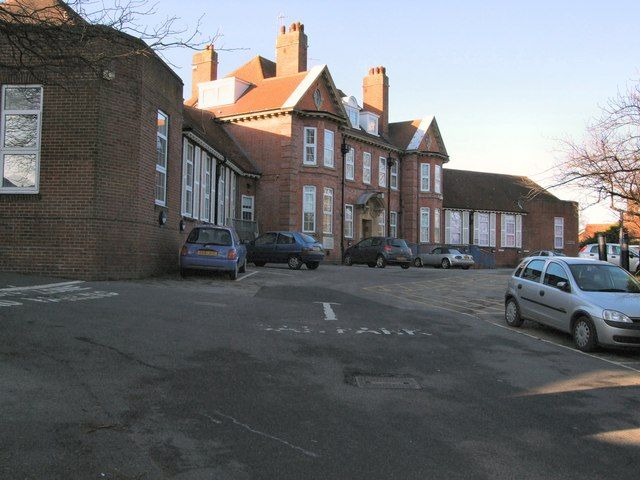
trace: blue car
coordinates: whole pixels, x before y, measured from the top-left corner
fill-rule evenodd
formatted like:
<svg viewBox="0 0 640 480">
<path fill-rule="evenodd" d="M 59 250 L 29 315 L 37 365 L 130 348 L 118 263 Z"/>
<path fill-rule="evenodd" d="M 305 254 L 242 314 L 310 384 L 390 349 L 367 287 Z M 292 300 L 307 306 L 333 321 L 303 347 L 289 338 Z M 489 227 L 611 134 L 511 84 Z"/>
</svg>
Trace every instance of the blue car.
<svg viewBox="0 0 640 480">
<path fill-rule="evenodd" d="M 253 263 L 257 266 L 263 266 L 267 263 L 287 263 L 290 269 L 300 269 L 303 264 L 312 270 L 317 269 L 324 257 L 324 250 L 322 244 L 317 241 L 314 237 L 300 232 L 281 231 L 279 232 L 268 232 L 258 237 L 247 245 L 247 253 L 248 261 Z"/>
<path fill-rule="evenodd" d="M 229 227 L 207 226 L 199 226 L 192 230 L 181 250 L 180 261 L 180 270 L 182 277 L 186 275 L 187 271 L 192 269 L 220 271 L 227 272 L 232 280 L 237 279 L 238 274 L 246 272 L 247 252 L 246 247 L 242 245 L 236 231 Z"/>
</svg>

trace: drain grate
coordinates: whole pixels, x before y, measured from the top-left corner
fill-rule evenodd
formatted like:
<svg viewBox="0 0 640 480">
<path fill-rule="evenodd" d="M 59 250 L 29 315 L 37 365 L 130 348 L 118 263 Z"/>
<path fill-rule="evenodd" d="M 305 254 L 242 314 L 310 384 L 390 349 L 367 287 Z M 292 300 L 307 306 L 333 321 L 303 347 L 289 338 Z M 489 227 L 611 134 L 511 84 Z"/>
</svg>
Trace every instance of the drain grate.
<svg viewBox="0 0 640 480">
<path fill-rule="evenodd" d="M 357 375 L 355 378 L 356 385 L 361 388 L 384 389 L 421 389 L 421 387 L 414 378 L 406 377 L 373 376 Z"/>
</svg>

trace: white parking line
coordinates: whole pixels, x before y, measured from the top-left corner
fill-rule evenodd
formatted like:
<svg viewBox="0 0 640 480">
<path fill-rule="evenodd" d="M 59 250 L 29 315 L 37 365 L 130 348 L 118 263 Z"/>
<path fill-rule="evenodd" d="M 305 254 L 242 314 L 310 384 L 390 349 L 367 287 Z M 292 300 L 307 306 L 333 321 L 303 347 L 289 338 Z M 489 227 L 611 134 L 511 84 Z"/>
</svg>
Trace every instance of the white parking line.
<svg viewBox="0 0 640 480">
<path fill-rule="evenodd" d="M 240 281 L 251 276 L 256 274 L 260 272 L 257 271 L 253 271 L 253 272 L 247 274 L 243 276 L 236 279 L 236 281 Z"/>
<path fill-rule="evenodd" d="M 34 290 L 59 287 L 80 284 L 85 282 L 81 281 L 71 281 L 69 282 L 63 282 L 59 283 L 29 286 L 6 288 L 0 289 L 0 292 L 13 292 Z"/>
<path fill-rule="evenodd" d="M 324 320 L 327 321 L 336 321 L 337 317 L 331 306 L 332 305 L 340 305 L 339 303 L 323 302 L 315 302 L 313 303 L 322 304 L 323 306 L 324 313 L 325 317 Z"/>
</svg>

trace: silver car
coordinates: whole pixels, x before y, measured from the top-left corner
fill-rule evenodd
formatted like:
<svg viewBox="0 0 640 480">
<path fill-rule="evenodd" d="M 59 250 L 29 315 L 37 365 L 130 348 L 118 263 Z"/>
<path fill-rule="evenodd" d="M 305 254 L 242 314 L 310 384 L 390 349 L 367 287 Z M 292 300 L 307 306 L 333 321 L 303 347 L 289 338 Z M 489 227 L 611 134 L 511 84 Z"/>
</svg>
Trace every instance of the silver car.
<svg viewBox="0 0 640 480">
<path fill-rule="evenodd" d="M 429 266 L 439 267 L 446 269 L 453 267 L 460 267 L 464 269 L 468 269 L 474 265 L 474 260 L 472 255 L 463 253 L 454 248 L 442 247 L 436 247 L 429 253 L 416 255 L 414 262 L 414 266 L 418 267 Z"/>
<path fill-rule="evenodd" d="M 621 261 L 621 248 L 619 244 L 607 243 L 607 261 L 615 265 L 620 265 Z M 599 255 L 598 244 L 587 244 L 579 251 L 579 257 L 584 258 L 599 259 Z M 638 251 L 635 246 L 629 246 L 629 270 L 632 272 L 638 272 L 639 268 L 639 260 Z"/>
<path fill-rule="evenodd" d="M 509 280 L 505 298 L 505 319 L 507 324 L 513 327 L 519 327 L 525 319 L 532 320 L 571 334 L 578 349 L 584 351 L 593 351 L 598 345 L 613 346 L 640 346 L 640 282 L 623 269 L 607 262 L 579 258 L 557 257 L 530 257 L 522 261 Z"/>
</svg>

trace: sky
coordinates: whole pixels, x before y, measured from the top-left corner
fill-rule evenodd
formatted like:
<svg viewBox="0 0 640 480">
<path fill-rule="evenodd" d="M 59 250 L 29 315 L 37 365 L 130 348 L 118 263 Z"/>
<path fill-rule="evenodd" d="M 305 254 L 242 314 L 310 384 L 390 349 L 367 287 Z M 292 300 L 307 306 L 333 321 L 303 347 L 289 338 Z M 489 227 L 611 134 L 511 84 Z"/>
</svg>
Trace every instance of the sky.
<svg viewBox="0 0 640 480">
<path fill-rule="evenodd" d="M 180 17 L 178 24 L 192 28 L 203 14 L 201 30 L 209 35 L 220 34 L 214 43 L 219 53 L 219 76 L 223 76 L 258 54 L 274 60 L 276 35 L 280 24 L 304 23 L 309 45 L 309 66 L 327 64 L 338 88 L 362 101 L 362 80 L 371 66 L 385 66 L 390 80 L 390 122 L 435 115 L 451 160 L 446 167 L 527 176 L 547 187 L 557 182 L 555 166 L 563 159 L 563 140 L 581 139 L 590 120 L 596 117 L 607 100 L 640 79 L 638 20 L 640 16 L 640 1 L 547 1 L 525 2 L 503 1 L 348 1 L 226 1 L 158 1 L 158 15 Z M 185 83 L 185 97 L 189 97 L 192 50 L 178 49 L 165 54 Z M 616 217 L 606 205 L 583 208 L 580 224 L 608 222 Z M 560 198 L 588 203 L 580 189 L 554 189 Z"/>
</svg>

